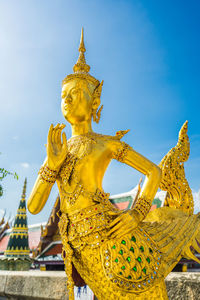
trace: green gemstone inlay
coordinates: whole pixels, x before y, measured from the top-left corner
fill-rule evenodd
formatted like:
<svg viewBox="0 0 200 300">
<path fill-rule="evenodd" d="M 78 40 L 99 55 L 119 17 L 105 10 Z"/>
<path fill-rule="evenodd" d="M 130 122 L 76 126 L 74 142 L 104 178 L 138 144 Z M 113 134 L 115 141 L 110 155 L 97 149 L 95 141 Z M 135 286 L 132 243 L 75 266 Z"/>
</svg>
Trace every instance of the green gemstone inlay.
<svg viewBox="0 0 200 300">
<path fill-rule="evenodd" d="M 123 267 L 120 269 L 125 270 L 125 266 L 121 266 Z"/>
<path fill-rule="evenodd" d="M 135 267 L 137 266 L 133 267 L 133 269 L 136 273 L 137 270 L 137 267 Z"/>
<path fill-rule="evenodd" d="M 128 277 L 128 279 L 131 279 L 132 278 L 130 274 Z"/>
<path fill-rule="evenodd" d="M 134 248 L 132 247 L 131 246 L 130 251 L 132 251 L 134 254 Z"/>
<path fill-rule="evenodd" d="M 141 262 L 142 261 L 141 257 L 139 257 L 137 258 L 138 262 Z"/>
<path fill-rule="evenodd" d="M 138 279 L 138 280 L 142 279 L 141 275 Z"/>
<path fill-rule="evenodd" d="M 116 246 L 114 244 L 112 248 L 115 249 L 116 249 Z"/>
<path fill-rule="evenodd" d="M 149 249 L 149 252 L 152 253 L 153 253 L 153 251 L 150 247 Z"/>
<path fill-rule="evenodd" d="M 127 257 L 127 261 L 130 262 L 131 260 L 131 258 L 129 257 Z"/>
<path fill-rule="evenodd" d="M 127 243 L 125 242 L 127 241 L 123 240 L 120 242 L 125 245 Z"/>
<path fill-rule="evenodd" d="M 142 245 L 140 248 L 141 252 L 144 252 L 144 247 Z"/>
<path fill-rule="evenodd" d="M 122 275 L 122 272 L 119 272 L 119 275 Z"/>
<path fill-rule="evenodd" d="M 131 240 L 135 242 L 136 242 L 136 240 L 135 236 L 132 236 Z"/>
<path fill-rule="evenodd" d="M 119 254 L 123 255 L 123 251 L 122 248 L 119 252 Z"/>
<path fill-rule="evenodd" d="M 142 270 L 146 275 L 146 268 L 143 268 Z"/>
<path fill-rule="evenodd" d="M 115 262 L 117 262 L 118 264 L 118 259 L 116 257 Z"/>
<path fill-rule="evenodd" d="M 148 256 L 147 259 L 146 259 L 149 264 L 150 262 L 150 258 Z"/>
</svg>

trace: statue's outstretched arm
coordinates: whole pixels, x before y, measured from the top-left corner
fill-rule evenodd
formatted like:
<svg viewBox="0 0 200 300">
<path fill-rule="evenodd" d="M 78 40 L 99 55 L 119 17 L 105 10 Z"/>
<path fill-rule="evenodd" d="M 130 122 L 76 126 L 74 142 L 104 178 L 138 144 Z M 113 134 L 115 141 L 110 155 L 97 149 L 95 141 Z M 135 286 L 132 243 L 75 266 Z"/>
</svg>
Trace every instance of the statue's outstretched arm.
<svg viewBox="0 0 200 300">
<path fill-rule="evenodd" d="M 109 230 L 108 234 L 114 238 L 129 231 L 134 228 L 145 218 L 149 211 L 153 200 L 159 186 L 161 178 L 161 169 L 156 165 L 152 162 L 137 152 L 133 150 L 130 146 L 123 142 L 120 142 L 114 151 L 113 159 L 114 158 L 132 167 L 147 176 L 144 183 L 140 194 L 137 201 L 134 206 L 131 210 L 125 212 L 115 219 L 110 225 L 111 229 Z"/>
<path fill-rule="evenodd" d="M 159 186 L 161 178 L 161 169 L 155 164 L 131 148 L 129 148 L 124 158 L 123 162 L 128 165 L 132 167 L 147 176 L 144 183 L 140 194 L 140 198 L 142 197 L 147 198 L 149 202 L 152 202 Z"/>
<path fill-rule="evenodd" d="M 58 173 L 66 157 L 67 153 L 67 141 L 65 133 L 62 133 L 62 142 L 61 139 L 61 132 L 65 125 L 61 124 L 57 124 L 54 128 L 52 124 L 51 124 L 48 135 L 47 144 L 47 157 L 43 165 L 40 170 L 36 181 L 28 200 L 28 209 L 32 214 L 36 214 L 40 212 L 44 206 L 48 198 L 53 185 L 55 182 Z"/>
</svg>

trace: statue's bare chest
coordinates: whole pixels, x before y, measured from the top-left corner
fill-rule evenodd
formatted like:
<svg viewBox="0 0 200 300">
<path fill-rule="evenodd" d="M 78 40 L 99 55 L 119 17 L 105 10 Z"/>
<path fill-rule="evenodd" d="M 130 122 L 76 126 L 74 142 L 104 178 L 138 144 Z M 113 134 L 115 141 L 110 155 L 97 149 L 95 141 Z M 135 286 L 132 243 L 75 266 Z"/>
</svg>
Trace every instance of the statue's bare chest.
<svg viewBox="0 0 200 300">
<path fill-rule="evenodd" d="M 93 136 L 80 136 L 82 137 L 73 138 L 68 141 L 68 153 L 66 157 L 65 161 L 59 173 L 59 178 L 62 183 L 66 185 L 71 185 L 80 181 L 81 174 L 84 173 L 86 178 L 88 174 L 88 176 L 92 169 L 95 169 L 94 165 L 98 165 L 98 161 L 102 159 L 102 156 L 106 148 L 104 142 L 100 140 Z"/>
</svg>

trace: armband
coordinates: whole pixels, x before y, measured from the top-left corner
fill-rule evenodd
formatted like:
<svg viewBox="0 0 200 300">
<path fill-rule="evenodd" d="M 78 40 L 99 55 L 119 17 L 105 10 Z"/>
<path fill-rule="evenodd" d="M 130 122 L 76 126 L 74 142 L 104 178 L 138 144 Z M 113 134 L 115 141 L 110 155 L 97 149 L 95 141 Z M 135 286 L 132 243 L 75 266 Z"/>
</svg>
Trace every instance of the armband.
<svg viewBox="0 0 200 300">
<path fill-rule="evenodd" d="M 141 217 L 142 215 L 142 219 L 144 219 L 150 210 L 152 201 L 148 199 L 145 197 L 139 197 L 134 207 L 133 206 L 133 210 L 136 210 L 138 212 Z"/>
<path fill-rule="evenodd" d="M 51 183 L 54 183 L 56 180 L 58 172 L 54 170 L 52 170 L 47 166 L 42 166 L 40 169 L 38 174 L 40 175 L 43 181 Z"/>
<path fill-rule="evenodd" d="M 122 142 L 120 146 L 121 146 L 123 147 L 119 147 L 115 153 L 114 151 L 112 158 L 117 160 L 121 162 L 124 162 L 124 158 L 126 157 L 128 150 L 131 150 L 131 147 L 127 144 L 124 142 Z"/>
</svg>

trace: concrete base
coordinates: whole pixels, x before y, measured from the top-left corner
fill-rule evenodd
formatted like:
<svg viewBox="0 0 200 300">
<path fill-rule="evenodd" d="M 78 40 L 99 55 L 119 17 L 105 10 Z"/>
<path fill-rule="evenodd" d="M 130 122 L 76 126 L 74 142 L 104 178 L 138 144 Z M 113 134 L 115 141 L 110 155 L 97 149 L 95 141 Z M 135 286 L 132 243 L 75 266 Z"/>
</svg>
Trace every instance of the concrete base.
<svg viewBox="0 0 200 300">
<path fill-rule="evenodd" d="M 165 281 L 167 286 L 168 296 L 170 300 L 199 300 L 200 298 L 200 272 L 194 272 L 196 273 L 188 272 L 184 273 L 180 272 L 180 273 L 173 272 L 168 275 L 168 276 Z"/>
<path fill-rule="evenodd" d="M 56 271 L 0 271 L 0 299 L 21 300 L 25 299 L 28 300 L 46 300 L 44 299 L 53 300 L 68 300 L 68 295 L 66 289 L 66 276 L 64 272 L 60 271 L 54 272 Z M 170 273 L 166 279 L 168 294 L 170 300 L 196 300 L 200 299 L 200 273 Z M 89 300 L 92 299 L 91 293 L 90 292 L 87 297 L 82 297 Z M 83 298 L 78 298 L 81 300 Z"/>
<path fill-rule="evenodd" d="M 0 271 L 0 296 L 6 297 L 6 299 L 25 300 L 41 300 L 45 299 L 54 300 L 58 299 L 63 300 L 67 300 L 68 298 L 66 287 L 66 277 L 65 272 L 35 271 Z"/>
</svg>

